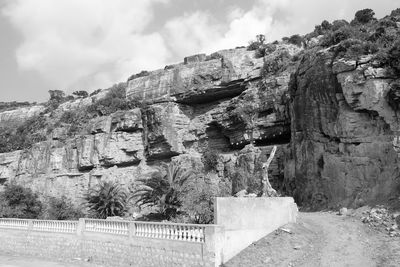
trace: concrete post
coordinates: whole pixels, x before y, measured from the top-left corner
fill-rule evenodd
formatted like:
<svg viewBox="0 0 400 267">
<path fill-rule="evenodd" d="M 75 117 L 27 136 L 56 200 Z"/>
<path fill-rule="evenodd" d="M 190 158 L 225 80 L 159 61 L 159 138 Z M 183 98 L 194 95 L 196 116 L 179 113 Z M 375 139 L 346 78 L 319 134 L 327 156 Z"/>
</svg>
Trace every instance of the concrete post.
<svg viewBox="0 0 400 267">
<path fill-rule="evenodd" d="M 85 226 L 85 220 L 84 218 L 80 218 L 78 222 L 77 231 L 77 236 L 82 236 L 84 234 Z"/>
<path fill-rule="evenodd" d="M 203 260 L 205 256 L 207 258 L 205 259 L 213 258 L 214 260 L 214 266 L 218 267 L 219 266 L 224 263 L 224 257 L 223 250 L 225 237 L 224 234 L 224 228 L 220 226 L 216 225 L 209 225 L 205 227 L 205 243 L 203 255 Z"/>
<path fill-rule="evenodd" d="M 33 228 L 33 220 L 29 220 L 28 222 L 28 226 L 27 230 L 28 232 L 32 232 Z"/>
<path fill-rule="evenodd" d="M 130 222 L 129 225 L 129 239 L 132 240 L 136 235 L 136 226 L 135 222 Z"/>
</svg>

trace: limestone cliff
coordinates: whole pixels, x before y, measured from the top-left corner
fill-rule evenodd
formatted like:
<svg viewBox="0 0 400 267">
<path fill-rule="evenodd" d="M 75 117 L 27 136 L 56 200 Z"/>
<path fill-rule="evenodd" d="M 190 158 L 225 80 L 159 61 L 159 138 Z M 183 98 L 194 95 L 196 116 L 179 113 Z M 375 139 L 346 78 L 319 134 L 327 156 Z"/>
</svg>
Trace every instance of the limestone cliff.
<svg viewBox="0 0 400 267">
<path fill-rule="evenodd" d="M 374 62 L 369 55 L 355 60 L 346 60 L 342 58 L 335 58 L 333 53 L 329 51 L 319 51 L 315 53 L 310 53 L 304 60 L 294 76 L 291 87 L 291 110 L 292 130 L 291 145 L 292 159 L 294 163 L 293 178 L 296 185 L 295 195 L 300 202 L 308 203 L 314 206 L 339 205 L 359 206 L 374 201 L 383 200 L 396 193 L 400 175 L 399 167 L 399 157 L 395 147 L 398 133 L 398 124 L 395 111 L 389 105 L 385 98 L 396 76 L 387 69 L 374 66 Z"/>
<path fill-rule="evenodd" d="M 400 111 L 400 42 L 399 35 L 400 11 L 380 20 L 371 20 L 367 24 L 339 21 L 322 23 L 314 32 L 304 37 L 294 36 L 287 40 L 264 45 L 255 50 L 240 48 L 220 51 L 209 55 L 200 54 L 185 58 L 183 63 L 167 66 L 163 69 L 133 75 L 126 84 L 126 101 L 138 104 L 136 108 L 121 110 L 105 116 L 97 116 L 85 122 L 74 135 L 67 134 L 74 122 L 56 124 L 45 131 L 47 140 L 22 150 L 0 154 L 0 182 L 15 181 L 31 187 L 44 195 L 66 195 L 78 201 L 87 188 L 103 179 L 116 180 L 127 186 L 151 172 L 162 162 L 177 161 L 187 167 L 200 166 L 205 153 L 215 151 L 217 159 L 215 172 L 220 180 L 233 184 L 238 176 L 245 174 L 243 187 L 255 187 L 260 183 L 262 162 L 268 157 L 272 145 L 279 145 L 277 155 L 271 166 L 271 183 L 280 193 L 295 196 L 297 204 L 319 208 L 343 206 L 355 206 L 398 198 L 399 193 L 400 175 L 399 165 L 400 144 L 398 115 Z M 62 117 L 68 112 L 81 110 L 107 95 L 104 91 L 97 95 L 66 102 L 51 112 L 41 106 L 13 110 L 0 113 L 0 128 L 11 121 L 20 122 L 39 114 L 49 120 Z"/>
<path fill-rule="evenodd" d="M 214 151 L 218 154 L 217 175 L 224 180 L 231 180 L 232 175 L 239 170 L 250 174 L 248 184 L 259 184 L 261 177 L 261 165 L 268 155 L 272 144 L 288 144 L 290 137 L 290 120 L 286 106 L 290 69 L 284 69 L 275 75 L 264 79 L 261 74 L 265 58 L 256 58 L 255 52 L 242 48 L 220 51 L 207 57 L 202 55 L 185 58 L 185 62 L 165 69 L 151 72 L 146 76 L 132 79 L 128 82 L 127 97 L 143 103 L 142 107 L 92 119 L 85 127 L 86 134 L 79 134 L 72 138 L 65 138 L 66 125 L 50 130 L 47 141 L 40 142 L 27 149 L 0 154 L 0 178 L 3 182 L 13 180 L 31 187 L 44 195 L 66 195 L 79 201 L 80 197 L 91 186 L 101 179 L 117 180 L 128 187 L 136 179 L 146 175 L 162 162 L 178 161 L 182 164 L 201 164 L 202 155 L 207 151 Z M 59 117 L 66 112 L 90 105 L 94 101 L 91 97 L 65 102 L 49 115 L 42 111 L 42 116 Z M 283 145 L 271 167 L 273 182 L 276 186 L 283 187 L 283 171 L 284 147 Z M 281 44 L 270 57 L 271 62 L 284 51 L 290 56 L 298 53 L 302 48 L 289 44 Z M 245 147 L 253 138 L 258 148 Z M 247 117 L 249 109 L 253 114 L 252 118 Z"/>
</svg>

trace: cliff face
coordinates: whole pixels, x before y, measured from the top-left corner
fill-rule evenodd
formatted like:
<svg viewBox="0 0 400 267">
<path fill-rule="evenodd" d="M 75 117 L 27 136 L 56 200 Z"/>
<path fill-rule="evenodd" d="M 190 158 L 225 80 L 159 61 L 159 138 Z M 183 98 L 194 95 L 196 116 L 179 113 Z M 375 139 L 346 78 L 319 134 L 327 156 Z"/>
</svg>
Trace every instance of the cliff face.
<svg viewBox="0 0 400 267">
<path fill-rule="evenodd" d="M 383 68 L 370 56 L 363 56 L 355 60 L 340 58 L 335 58 L 334 53 L 328 50 L 312 51 L 304 58 L 292 80 L 291 87 L 291 146 L 293 173 L 293 179 L 296 186 L 294 194 L 300 202 L 309 204 L 315 207 L 333 206 L 337 205 L 354 206 L 385 200 L 397 193 L 400 175 L 397 143 L 399 126 L 396 113 L 388 104 L 387 96 L 391 86 L 398 77 L 389 68 Z"/>
<path fill-rule="evenodd" d="M 216 171 L 219 178 L 229 184 L 234 173 L 239 170 L 250 174 L 245 183 L 253 185 L 260 183 L 262 162 L 266 159 L 273 143 L 281 146 L 271 167 L 272 182 L 278 187 L 283 188 L 283 165 L 285 145 L 290 140 L 290 121 L 286 105 L 290 73 L 288 69 L 284 69 L 266 80 L 260 75 L 265 59 L 255 57 L 255 52 L 244 49 L 233 49 L 218 52 L 207 57 L 200 55 L 186 58 L 184 63 L 169 67 L 165 70 L 151 72 L 146 76 L 130 80 L 128 84 L 127 97 L 147 104 L 141 108 L 117 112 L 109 116 L 98 117 L 87 124 L 86 135 L 79 135 L 64 141 L 65 130 L 62 126 L 52 130 L 47 141 L 38 143 L 29 149 L 0 154 L 0 178 L 3 182 L 13 180 L 26 185 L 43 195 L 59 196 L 65 195 L 78 201 L 84 192 L 100 180 L 117 180 L 128 187 L 136 179 L 147 175 L 162 162 L 177 161 L 186 166 L 202 165 L 202 155 L 208 151 L 214 151 L 219 155 Z M 87 98 L 63 103 L 52 115 L 58 117 L 63 113 L 88 105 L 94 100 Z M 275 54 L 270 55 L 271 62 L 285 50 L 290 56 L 298 53 L 301 49 L 292 45 L 281 45 Z M 251 139 L 255 140 L 257 147 L 247 146 Z"/>
<path fill-rule="evenodd" d="M 400 53 L 393 44 L 399 33 L 400 15 L 378 22 L 374 20 L 368 25 L 351 26 L 341 21 L 315 29 L 320 36 L 309 37 L 305 43 L 290 44 L 286 41 L 267 45 L 263 50 L 249 51 L 244 48 L 219 51 L 210 55 L 197 55 L 185 58 L 183 63 L 167 66 L 163 69 L 132 76 L 127 82 L 126 98 L 141 107 L 122 111 L 93 119 L 82 126 L 85 133 L 66 139 L 67 127 L 62 124 L 49 130 L 48 141 L 37 143 L 28 149 L 0 154 L 0 183 L 14 180 L 46 195 L 66 195 L 78 202 L 83 193 L 100 180 L 117 180 L 128 187 L 138 178 L 148 175 L 162 162 L 178 162 L 187 168 L 198 168 L 207 153 L 214 151 L 217 156 L 215 171 L 221 182 L 234 185 L 232 191 L 259 186 L 262 174 L 261 165 L 267 159 L 273 145 L 278 145 L 278 151 L 270 169 L 271 184 L 283 194 L 295 196 L 297 204 L 319 208 L 342 206 L 355 206 L 389 200 L 399 195 L 400 174 L 399 165 L 400 145 L 398 116 L 400 111 Z M 11 121 L 20 122 L 41 112 L 42 116 L 60 118 L 67 112 L 81 109 L 106 96 L 104 91 L 95 96 L 67 102 L 61 105 L 49 116 L 41 106 L 0 113 L 0 128 Z M 389 62 L 383 60 L 379 52 L 386 51 L 391 47 Z M 386 30 L 378 28 L 382 24 L 387 25 Z M 318 31 L 327 31 L 324 36 Z"/>
</svg>

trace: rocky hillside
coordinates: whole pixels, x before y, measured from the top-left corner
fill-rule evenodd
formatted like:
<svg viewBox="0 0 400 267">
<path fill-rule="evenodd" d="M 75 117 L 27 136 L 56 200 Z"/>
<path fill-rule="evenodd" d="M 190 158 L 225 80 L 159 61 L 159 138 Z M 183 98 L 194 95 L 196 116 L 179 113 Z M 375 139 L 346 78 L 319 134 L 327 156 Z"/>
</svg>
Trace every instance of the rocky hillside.
<svg viewBox="0 0 400 267">
<path fill-rule="evenodd" d="M 356 206 L 377 201 L 386 201 L 400 194 L 399 145 L 398 122 L 400 79 L 400 11 L 396 10 L 389 16 L 377 21 L 371 14 L 359 14 L 350 24 L 345 21 L 324 22 L 311 33 L 304 36 L 297 35 L 269 44 L 260 39 L 248 47 L 219 51 L 210 55 L 199 54 L 185 58 L 183 63 L 167 66 L 163 69 L 132 75 L 127 82 L 94 95 L 72 99 L 56 105 L 41 105 L 24 107 L 0 112 L 0 125 L 3 147 L 0 156 L 0 182 L 16 181 L 32 188 L 43 195 L 65 195 L 77 201 L 87 189 L 102 180 L 117 180 L 127 186 L 150 173 L 162 162 L 174 161 L 191 168 L 209 164 L 220 181 L 232 185 L 232 193 L 244 188 L 257 192 L 261 177 L 261 164 L 266 160 L 273 145 L 278 145 L 278 153 L 271 167 L 271 183 L 282 194 L 293 195 L 299 204 L 316 208 L 331 207 L 338 205 Z M 29 136 L 14 143 L 15 136 Z"/>
</svg>

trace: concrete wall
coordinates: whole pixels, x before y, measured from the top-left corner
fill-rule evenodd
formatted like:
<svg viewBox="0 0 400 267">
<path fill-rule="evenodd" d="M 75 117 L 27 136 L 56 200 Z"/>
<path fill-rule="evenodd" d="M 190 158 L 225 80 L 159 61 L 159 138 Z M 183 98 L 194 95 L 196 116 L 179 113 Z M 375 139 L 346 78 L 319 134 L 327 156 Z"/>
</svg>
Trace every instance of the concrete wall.
<svg viewBox="0 0 400 267">
<path fill-rule="evenodd" d="M 217 266 L 226 262 L 249 245 L 287 223 L 295 222 L 298 210 L 293 198 L 230 198 L 217 198 L 215 202 L 215 219 L 216 225 L 200 225 L 161 223 L 114 221 L 87 219 L 80 219 L 79 222 L 7 219 L 0 219 L 0 251 L 52 259 L 69 260 L 76 258 L 88 259 L 92 262 L 105 266 L 138 266 L 142 267 L 151 266 Z M 168 233 L 178 234 L 171 237 Z M 201 233 L 201 238 L 195 233 Z"/>
<path fill-rule="evenodd" d="M 246 247 L 282 226 L 291 222 L 295 222 L 298 211 L 297 206 L 294 202 L 293 198 L 289 197 L 265 198 L 233 198 L 217 198 L 215 205 L 215 223 L 224 229 L 223 236 L 219 238 L 221 243 L 216 245 L 219 250 L 220 262 L 226 262 Z"/>
<path fill-rule="evenodd" d="M 32 231 L 4 229 L 0 229 L 0 251 L 15 254 L 25 255 L 65 261 L 69 261 L 75 258 L 89 259 L 93 263 L 103 266 L 138 266 L 142 267 L 151 266 L 215 266 L 214 260 L 215 256 L 213 252 L 207 249 L 214 249 L 212 241 L 213 238 L 208 238 L 212 243 L 200 243 L 152 238 L 129 237 L 110 234 L 86 233 L 82 235 Z M 212 226 L 209 231 L 209 233 L 213 234 Z"/>
</svg>

